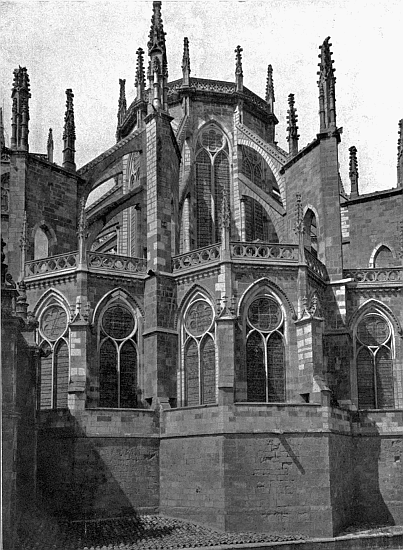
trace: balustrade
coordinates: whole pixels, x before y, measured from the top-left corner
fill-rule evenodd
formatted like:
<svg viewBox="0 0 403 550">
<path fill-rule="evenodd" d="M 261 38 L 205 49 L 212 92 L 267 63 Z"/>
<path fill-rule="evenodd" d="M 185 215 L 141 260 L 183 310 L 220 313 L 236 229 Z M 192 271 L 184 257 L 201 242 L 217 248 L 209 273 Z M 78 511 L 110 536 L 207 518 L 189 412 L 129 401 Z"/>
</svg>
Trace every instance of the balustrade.
<svg viewBox="0 0 403 550">
<path fill-rule="evenodd" d="M 327 270 L 325 265 L 320 261 L 310 252 L 306 249 L 305 250 L 305 259 L 309 269 L 310 269 L 317 275 L 324 280 L 328 280 L 328 275 Z"/>
<path fill-rule="evenodd" d="M 356 283 L 377 284 L 403 282 L 403 267 L 394 267 L 392 268 L 372 268 L 348 270 L 344 270 L 343 274 L 345 278 L 352 278 Z"/>
<path fill-rule="evenodd" d="M 173 267 L 174 272 L 179 270 L 186 269 L 203 264 L 216 261 L 220 259 L 220 244 L 216 244 L 206 247 L 202 248 L 183 254 L 173 257 L 172 261 Z"/>
<path fill-rule="evenodd" d="M 66 254 L 62 254 L 46 258 L 39 259 L 31 261 L 25 263 L 25 277 L 27 278 L 50 273 L 75 269 L 78 263 L 78 251 L 74 251 Z"/>
<path fill-rule="evenodd" d="M 111 254 L 105 254 L 94 252 L 88 252 L 87 257 L 88 267 L 91 269 L 122 272 L 137 273 L 145 273 L 147 270 L 147 263 L 146 259 L 129 257 Z"/>
<path fill-rule="evenodd" d="M 231 250 L 231 257 L 234 259 L 245 259 L 255 261 L 269 260 L 272 261 L 279 261 L 298 262 L 298 245 L 289 245 L 265 243 L 236 242 L 230 244 Z"/>
</svg>

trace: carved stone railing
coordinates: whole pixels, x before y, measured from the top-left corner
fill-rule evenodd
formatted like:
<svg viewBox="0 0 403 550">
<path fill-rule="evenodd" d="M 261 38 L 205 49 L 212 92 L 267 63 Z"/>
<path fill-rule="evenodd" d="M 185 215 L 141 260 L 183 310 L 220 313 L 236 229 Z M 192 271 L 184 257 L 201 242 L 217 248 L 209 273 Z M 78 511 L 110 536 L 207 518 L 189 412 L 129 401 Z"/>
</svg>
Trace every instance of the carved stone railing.
<svg viewBox="0 0 403 550">
<path fill-rule="evenodd" d="M 318 276 L 325 281 L 329 279 L 326 267 L 321 261 L 316 258 L 312 253 L 305 249 L 305 259 L 309 269 L 315 273 Z"/>
<path fill-rule="evenodd" d="M 99 270 L 112 272 L 129 273 L 146 273 L 147 269 L 147 260 L 142 258 L 136 258 L 123 256 L 112 254 L 106 254 L 94 252 L 89 252 L 87 255 L 87 265 L 90 270 Z"/>
<path fill-rule="evenodd" d="M 344 270 L 342 275 L 346 278 L 351 278 L 356 283 L 374 284 L 395 283 L 403 283 L 403 267 L 392 267 L 388 268 L 370 268 L 362 269 Z"/>
<path fill-rule="evenodd" d="M 258 243 L 242 242 L 232 242 L 230 245 L 232 259 L 243 259 L 255 262 L 261 262 L 268 259 L 271 262 L 298 262 L 298 245 L 277 244 L 256 242 Z"/>
<path fill-rule="evenodd" d="M 174 272 L 217 261 L 219 260 L 221 256 L 220 252 L 221 248 L 221 244 L 214 244 L 206 247 L 191 251 L 190 252 L 175 256 L 172 259 L 172 266 Z"/>
<path fill-rule="evenodd" d="M 78 263 L 78 251 L 74 251 L 66 254 L 62 254 L 46 258 L 30 261 L 25 263 L 25 277 L 28 278 L 58 272 L 75 270 Z"/>
</svg>

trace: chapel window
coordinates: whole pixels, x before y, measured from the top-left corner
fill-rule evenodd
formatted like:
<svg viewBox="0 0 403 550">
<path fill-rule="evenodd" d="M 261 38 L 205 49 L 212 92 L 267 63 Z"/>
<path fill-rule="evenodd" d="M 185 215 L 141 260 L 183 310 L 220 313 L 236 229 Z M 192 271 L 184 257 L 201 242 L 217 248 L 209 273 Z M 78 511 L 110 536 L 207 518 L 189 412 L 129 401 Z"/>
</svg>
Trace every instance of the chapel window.
<svg viewBox="0 0 403 550">
<path fill-rule="evenodd" d="M 207 246 L 220 240 L 219 219 L 223 196 L 226 192 L 228 199 L 230 195 L 230 173 L 228 144 L 224 134 L 215 126 L 204 129 L 197 142 L 196 153 L 196 198 L 197 220 L 197 248 Z"/>
<path fill-rule="evenodd" d="M 285 402 L 285 359 L 284 336 L 284 318 L 282 310 L 278 303 L 272 296 L 264 295 L 253 300 L 248 309 L 246 319 L 247 330 L 246 347 L 247 402 Z"/>
<path fill-rule="evenodd" d="M 114 302 L 102 314 L 99 326 L 99 407 L 112 408 L 136 408 L 138 405 L 137 401 L 138 379 L 137 326 L 137 319 L 129 308 L 122 304 Z"/>
<path fill-rule="evenodd" d="M 49 254 L 49 240 L 45 225 L 37 228 L 34 238 L 34 259 L 38 259 L 47 258 Z"/>
<path fill-rule="evenodd" d="M 41 353 L 40 368 L 39 409 L 52 409 L 67 408 L 68 404 L 69 360 L 68 327 L 68 315 L 65 309 L 59 304 L 52 304 L 44 310 L 39 319 L 39 344 Z"/>
<path fill-rule="evenodd" d="M 358 400 L 358 408 L 364 409 L 394 408 L 394 394 L 392 348 L 392 331 L 388 322 L 383 316 L 371 312 L 359 322 L 356 332 L 356 357 Z"/>
<path fill-rule="evenodd" d="M 205 300 L 200 298 L 193 301 L 187 309 L 184 320 L 182 331 L 182 348 L 184 371 L 184 397 L 186 406 L 216 403 L 216 353 L 214 319 L 214 312 L 212 306 Z"/>
</svg>

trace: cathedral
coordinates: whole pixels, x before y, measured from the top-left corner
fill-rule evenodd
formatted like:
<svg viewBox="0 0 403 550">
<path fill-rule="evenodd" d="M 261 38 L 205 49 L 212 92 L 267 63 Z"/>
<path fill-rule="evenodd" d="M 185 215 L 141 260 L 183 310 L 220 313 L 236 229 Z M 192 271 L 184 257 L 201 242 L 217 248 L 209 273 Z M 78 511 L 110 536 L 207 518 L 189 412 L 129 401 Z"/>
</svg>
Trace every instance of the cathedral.
<svg viewBox="0 0 403 550">
<path fill-rule="evenodd" d="M 350 146 L 348 194 L 339 175 L 338 146 L 342 138 L 336 115 L 336 83 L 329 37 L 319 47 L 317 133 L 306 147 L 300 149 L 295 95 L 288 95 L 287 151 L 277 145 L 273 67 L 269 65 L 264 99 L 243 85 L 242 47 L 235 48 L 234 80 L 230 82 L 191 77 L 191 43 L 184 37 L 181 80 L 169 81 L 167 55 L 160 1 L 154 1 L 147 49 L 137 49 L 136 99 L 128 106 L 123 78 L 119 83 L 116 144 L 79 169 L 75 161 L 74 93 L 67 88 L 62 166 L 53 161 L 54 142 L 50 129 L 45 153 L 30 153 L 29 130 L 31 92 L 28 71 L 24 66 L 13 71 L 11 141 L 6 147 L 1 120 L 2 321 L 4 523 L 11 533 L 26 500 L 38 502 L 54 515 L 66 518 L 94 518 L 154 512 L 211 525 L 222 530 L 302 533 L 311 536 L 333 536 L 355 522 L 403 523 L 403 118 L 399 123 L 397 178 L 387 190 L 360 194 L 357 148 Z"/>
</svg>

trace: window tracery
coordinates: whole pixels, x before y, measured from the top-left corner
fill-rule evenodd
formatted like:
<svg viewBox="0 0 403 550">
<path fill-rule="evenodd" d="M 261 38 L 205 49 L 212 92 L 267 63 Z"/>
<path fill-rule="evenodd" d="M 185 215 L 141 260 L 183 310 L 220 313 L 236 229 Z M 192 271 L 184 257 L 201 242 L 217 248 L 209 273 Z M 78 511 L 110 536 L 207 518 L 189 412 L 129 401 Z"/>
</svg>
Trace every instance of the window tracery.
<svg viewBox="0 0 403 550">
<path fill-rule="evenodd" d="M 104 311 L 100 317 L 99 324 L 99 406 L 107 408 L 136 408 L 138 404 L 138 364 L 137 341 L 138 325 L 136 316 L 125 304 L 112 302 Z"/>
<path fill-rule="evenodd" d="M 389 323 L 384 317 L 377 313 L 368 313 L 359 322 L 356 328 L 355 335 L 358 405 L 359 409 L 371 409 L 394 408 L 393 358 L 393 332 Z"/>
<path fill-rule="evenodd" d="M 204 297 L 199 295 L 187 307 L 182 325 L 182 359 L 184 384 L 183 401 L 186 406 L 205 404 L 211 404 L 216 402 L 216 356 L 214 311 L 211 305 Z"/>
<path fill-rule="evenodd" d="M 247 401 L 254 402 L 285 402 L 285 359 L 284 336 L 284 317 L 281 307 L 275 298 L 269 295 L 262 295 L 255 298 L 249 306 L 246 315 L 246 367 Z"/>
<path fill-rule="evenodd" d="M 48 409 L 67 408 L 68 404 L 69 360 L 68 317 L 67 311 L 58 303 L 53 303 L 44 309 L 39 320 L 39 344 L 41 352 L 39 402 L 39 409 Z"/>
<path fill-rule="evenodd" d="M 196 199 L 197 221 L 197 248 L 207 246 L 220 240 L 219 217 L 224 192 L 230 197 L 230 178 L 229 153 L 227 140 L 223 133 L 215 126 L 211 126 L 204 129 L 198 139 L 196 147 Z"/>
</svg>

